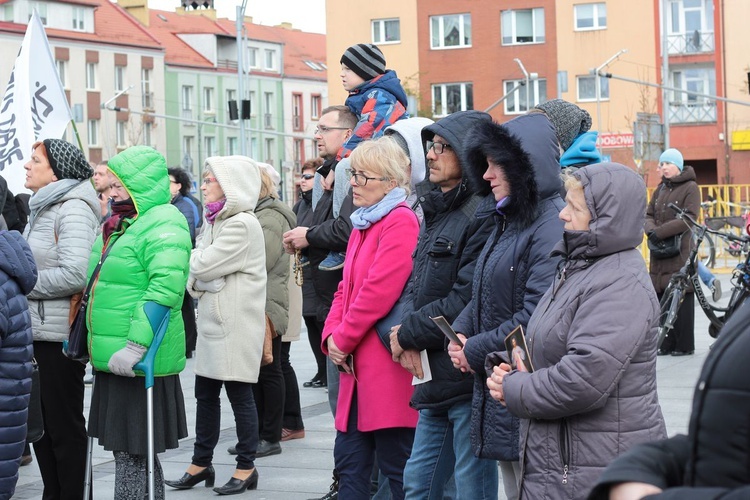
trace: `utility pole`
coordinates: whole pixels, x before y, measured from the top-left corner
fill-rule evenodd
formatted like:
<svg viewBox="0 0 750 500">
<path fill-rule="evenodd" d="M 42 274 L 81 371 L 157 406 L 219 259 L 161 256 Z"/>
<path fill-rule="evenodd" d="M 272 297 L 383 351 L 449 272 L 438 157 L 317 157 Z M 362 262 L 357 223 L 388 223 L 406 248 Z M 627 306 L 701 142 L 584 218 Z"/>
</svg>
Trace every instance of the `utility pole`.
<svg viewBox="0 0 750 500">
<path fill-rule="evenodd" d="M 660 1 L 660 7 L 662 18 L 662 83 L 664 87 L 662 90 L 663 122 L 664 140 L 664 150 L 668 149 L 670 144 L 670 137 L 669 117 L 670 111 L 669 98 L 669 94 L 666 90 L 666 86 L 669 81 L 669 55 L 667 29 L 668 31 L 667 10 L 668 4 L 667 0 Z"/>
<path fill-rule="evenodd" d="M 532 89 L 530 87 L 530 80 L 539 78 L 537 73 L 528 73 L 523 64 L 519 58 L 514 58 L 514 60 L 519 66 L 525 78 L 526 96 L 526 112 L 530 111 L 530 93 Z M 516 90 L 516 86 L 509 94 Z"/>
<path fill-rule="evenodd" d="M 597 123 L 597 129 L 599 133 L 603 132 L 601 120 L 601 85 L 599 73 L 603 69 L 620 57 L 620 56 L 628 51 L 628 49 L 622 49 L 608 59 L 602 64 L 594 69 L 593 71 L 595 78 L 596 105 Z M 600 144 L 599 149 L 599 153 L 602 154 L 602 148 Z"/>
<path fill-rule="evenodd" d="M 236 7 L 236 33 L 237 55 L 238 94 L 239 128 L 240 154 L 247 157 L 247 148 L 245 136 L 245 130 L 242 109 L 242 102 L 244 98 L 244 55 L 243 38 L 244 16 L 247 0 L 243 0 L 241 5 Z"/>
</svg>

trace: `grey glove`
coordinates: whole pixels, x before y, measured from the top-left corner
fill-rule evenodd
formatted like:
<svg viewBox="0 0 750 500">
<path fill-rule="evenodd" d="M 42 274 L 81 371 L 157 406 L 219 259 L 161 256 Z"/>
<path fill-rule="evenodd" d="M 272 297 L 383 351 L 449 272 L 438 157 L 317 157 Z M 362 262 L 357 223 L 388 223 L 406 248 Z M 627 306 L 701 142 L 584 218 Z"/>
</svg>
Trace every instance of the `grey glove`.
<svg viewBox="0 0 750 500">
<path fill-rule="evenodd" d="M 147 350 L 147 348 L 138 344 L 128 341 L 126 346 L 113 354 L 108 363 L 108 367 L 111 373 L 121 376 L 130 377 L 135 377 L 133 366 L 141 361 Z"/>
</svg>

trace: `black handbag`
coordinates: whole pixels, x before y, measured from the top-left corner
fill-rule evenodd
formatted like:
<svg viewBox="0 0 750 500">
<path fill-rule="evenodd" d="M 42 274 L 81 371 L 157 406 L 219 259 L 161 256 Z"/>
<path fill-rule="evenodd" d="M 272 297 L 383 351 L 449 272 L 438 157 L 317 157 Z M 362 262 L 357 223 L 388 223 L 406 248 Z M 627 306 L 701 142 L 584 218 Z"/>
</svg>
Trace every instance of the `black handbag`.
<svg viewBox="0 0 750 500">
<path fill-rule="evenodd" d="M 39 369 L 36 360 L 32 358 L 32 366 L 33 368 L 31 378 L 32 383 L 28 409 L 27 426 L 27 442 L 32 443 L 36 442 L 42 438 L 44 433 L 44 427 L 41 402 L 40 386 Z"/>
<path fill-rule="evenodd" d="M 679 255 L 681 250 L 681 241 L 683 233 L 664 239 L 656 243 L 652 242 L 650 238 L 648 241 L 648 246 L 652 258 L 657 259 L 665 259 L 674 257 Z"/>
<path fill-rule="evenodd" d="M 87 341 L 88 333 L 86 323 L 87 305 L 92 287 L 97 278 L 103 263 L 110 251 L 116 240 L 113 240 L 102 255 L 90 278 L 86 288 L 82 296 L 78 309 L 70 326 L 68 340 L 63 343 L 63 353 L 70 359 L 81 362 L 85 364 L 89 361 L 89 354 Z"/>
</svg>

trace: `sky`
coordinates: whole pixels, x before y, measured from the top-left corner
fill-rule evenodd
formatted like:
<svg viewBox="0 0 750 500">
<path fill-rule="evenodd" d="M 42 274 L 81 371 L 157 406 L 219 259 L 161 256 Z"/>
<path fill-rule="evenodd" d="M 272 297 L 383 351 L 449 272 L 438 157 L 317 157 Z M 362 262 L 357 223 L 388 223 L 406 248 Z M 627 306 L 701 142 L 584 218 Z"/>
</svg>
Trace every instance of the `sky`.
<svg viewBox="0 0 750 500">
<path fill-rule="evenodd" d="M 319 33 L 325 33 L 325 0 L 247 0 L 245 15 L 252 16 L 255 24 L 274 25 L 284 22 L 291 22 L 294 28 L 298 28 L 304 31 Z M 218 16 L 235 19 L 236 7 L 241 5 L 241 0 L 213 0 Z M 161 10 L 172 11 L 181 6 L 181 0 L 148 0 L 149 7 Z"/>
</svg>

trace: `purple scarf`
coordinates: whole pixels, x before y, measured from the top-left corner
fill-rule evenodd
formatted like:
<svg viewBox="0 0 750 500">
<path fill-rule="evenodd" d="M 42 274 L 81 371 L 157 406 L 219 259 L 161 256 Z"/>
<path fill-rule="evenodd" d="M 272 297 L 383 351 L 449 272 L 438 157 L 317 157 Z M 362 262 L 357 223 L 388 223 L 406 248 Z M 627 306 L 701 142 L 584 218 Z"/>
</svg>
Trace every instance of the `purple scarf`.
<svg viewBox="0 0 750 500">
<path fill-rule="evenodd" d="M 218 214 L 224 207 L 226 203 L 226 198 L 219 201 L 206 203 L 205 208 L 205 217 L 208 223 L 213 225 Z"/>
</svg>

